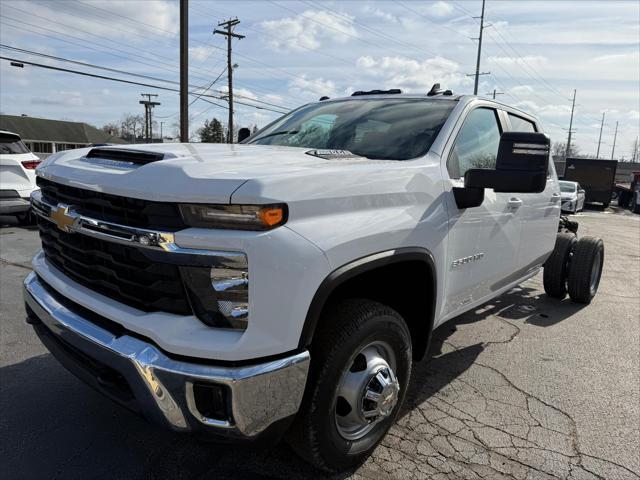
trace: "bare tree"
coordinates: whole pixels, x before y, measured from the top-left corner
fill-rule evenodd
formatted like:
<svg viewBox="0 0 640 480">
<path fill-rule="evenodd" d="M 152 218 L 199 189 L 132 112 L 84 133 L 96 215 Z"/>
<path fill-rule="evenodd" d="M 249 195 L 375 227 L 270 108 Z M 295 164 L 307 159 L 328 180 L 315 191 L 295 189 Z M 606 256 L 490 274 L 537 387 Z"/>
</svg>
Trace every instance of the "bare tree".
<svg viewBox="0 0 640 480">
<path fill-rule="evenodd" d="M 132 143 L 135 143 L 136 138 L 140 135 L 141 137 L 144 124 L 144 119 L 141 115 L 125 114 L 121 121 L 120 128 L 121 137 L 128 140 Z"/>
<path fill-rule="evenodd" d="M 554 142 L 552 145 L 552 155 L 555 160 L 564 160 L 566 151 L 566 142 Z M 579 155 L 579 149 L 574 143 L 570 147 L 568 157 L 575 157 Z"/>
<path fill-rule="evenodd" d="M 637 136 L 632 145 L 631 156 L 632 154 L 631 161 L 632 162 L 636 162 L 640 161 L 640 146 L 639 139 Z"/>
<path fill-rule="evenodd" d="M 121 134 L 120 129 L 120 125 L 119 125 L 115 123 L 107 123 L 101 127 L 101 130 L 107 134 L 111 136 L 120 136 Z"/>
</svg>

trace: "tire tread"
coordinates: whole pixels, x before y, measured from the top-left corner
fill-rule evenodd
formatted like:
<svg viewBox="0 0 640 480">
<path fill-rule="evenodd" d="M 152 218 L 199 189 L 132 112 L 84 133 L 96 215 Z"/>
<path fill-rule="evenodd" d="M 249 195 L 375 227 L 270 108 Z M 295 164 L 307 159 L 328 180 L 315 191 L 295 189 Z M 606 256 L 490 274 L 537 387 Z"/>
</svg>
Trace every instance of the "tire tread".
<svg viewBox="0 0 640 480">
<path fill-rule="evenodd" d="M 571 251 L 574 247 L 577 241 L 575 235 L 571 233 L 558 233 L 553 252 L 545 264 L 543 274 L 543 283 L 545 291 L 549 296 L 560 299 L 565 299 L 567 292 L 567 267 L 568 257 Z"/>
<path fill-rule="evenodd" d="M 580 238 L 575 247 L 568 278 L 568 292 L 571 299 L 576 302 L 583 303 L 590 303 L 593 297 L 591 293 L 590 282 L 592 265 L 597 250 L 602 248 L 602 261 L 604 261 L 604 252 L 602 240 L 598 238 L 587 236 Z"/>
<path fill-rule="evenodd" d="M 312 363 L 307 382 L 307 389 L 297 418 L 287 435 L 287 442 L 298 455 L 315 467 L 327 471 L 335 471 L 333 467 L 327 464 L 321 453 L 317 430 L 314 424 L 314 414 L 319 406 L 318 397 L 320 389 L 314 388 L 320 380 L 324 378 L 334 365 L 337 356 L 340 352 L 339 346 L 343 345 L 347 340 L 357 333 L 362 326 L 373 317 L 384 316 L 394 317 L 404 325 L 405 334 L 410 346 L 410 334 L 401 316 L 394 310 L 387 306 L 380 303 L 364 299 L 348 299 L 333 306 L 323 315 L 324 321 L 322 329 L 318 331 L 311 347 L 311 353 Z M 394 329 L 398 328 L 397 323 L 390 322 Z"/>
</svg>

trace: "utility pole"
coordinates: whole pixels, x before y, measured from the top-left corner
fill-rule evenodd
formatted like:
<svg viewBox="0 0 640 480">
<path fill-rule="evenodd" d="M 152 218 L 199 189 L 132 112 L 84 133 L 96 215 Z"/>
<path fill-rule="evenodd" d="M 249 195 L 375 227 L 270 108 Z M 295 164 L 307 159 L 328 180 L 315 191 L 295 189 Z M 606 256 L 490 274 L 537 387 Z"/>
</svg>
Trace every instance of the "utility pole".
<svg viewBox="0 0 640 480">
<path fill-rule="evenodd" d="M 163 126 L 164 122 L 161 121 L 160 124 L 160 138 L 162 141 L 163 144 Z"/>
<path fill-rule="evenodd" d="M 180 0 L 180 142 L 189 142 L 188 94 L 188 40 L 188 0 Z"/>
<path fill-rule="evenodd" d="M 229 105 L 228 120 L 228 126 L 227 143 L 233 143 L 233 76 L 232 53 L 232 38 L 242 39 L 246 36 L 231 32 L 233 28 L 241 22 L 236 18 L 218 23 L 219 28 L 224 26 L 225 30 L 221 30 L 215 29 L 213 34 L 220 34 L 226 36 L 227 40 L 227 66 L 228 88 L 228 101 Z"/>
<path fill-rule="evenodd" d="M 156 97 L 159 95 L 155 94 L 144 93 L 140 95 L 147 98 L 147 100 L 138 101 L 140 104 L 144 105 L 145 109 L 145 134 L 146 142 L 148 143 L 152 140 L 153 136 L 152 125 L 152 109 L 156 106 L 160 105 L 160 102 L 151 101 L 151 97 Z"/>
<path fill-rule="evenodd" d="M 603 112 L 602 117 L 601 126 L 599 136 L 597 151 L 596 155 L 596 159 L 598 159 L 599 158 L 599 154 L 601 143 L 603 129 L 605 114 L 605 112 Z"/>
<path fill-rule="evenodd" d="M 477 60 L 475 74 L 474 91 L 474 95 L 477 95 L 478 91 L 479 75 L 485 75 L 491 72 L 486 72 L 480 73 L 480 68 L 481 54 L 483 33 L 484 27 L 485 29 L 484 23 L 485 1 L 486 0 L 482 0 L 482 9 L 480 19 L 480 28 L 478 40 Z M 477 16 L 473 18 L 478 18 Z"/>
<path fill-rule="evenodd" d="M 569 155 L 571 143 L 572 131 L 572 125 L 574 113 L 576 96 L 576 89 L 574 89 L 574 93 L 573 96 L 571 113 L 569 129 L 568 133 L 568 137 L 565 154 L 565 160 Z"/>
<path fill-rule="evenodd" d="M 611 160 L 615 159 L 614 158 L 615 148 L 617 136 L 618 126 L 618 122 L 616 122 L 616 124 L 614 136 L 612 152 L 611 156 Z"/>
<path fill-rule="evenodd" d="M 485 95 L 492 95 L 492 97 L 495 101 L 496 98 L 496 95 L 500 95 L 505 93 L 503 92 L 497 92 L 497 89 L 494 89 L 492 93 L 490 92 L 489 92 Z"/>
</svg>

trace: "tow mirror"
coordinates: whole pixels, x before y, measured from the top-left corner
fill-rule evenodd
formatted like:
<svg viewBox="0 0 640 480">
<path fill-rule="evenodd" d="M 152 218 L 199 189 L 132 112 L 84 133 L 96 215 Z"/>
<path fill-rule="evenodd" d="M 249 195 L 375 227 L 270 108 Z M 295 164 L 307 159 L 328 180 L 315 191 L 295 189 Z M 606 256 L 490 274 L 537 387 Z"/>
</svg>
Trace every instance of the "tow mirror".
<svg viewBox="0 0 640 480">
<path fill-rule="evenodd" d="M 543 133 L 523 132 L 506 132 L 501 135 L 495 169 L 470 169 L 465 172 L 464 181 L 464 188 L 454 188 L 454 194 L 458 208 L 467 208 L 481 205 L 484 198 L 484 188 L 492 188 L 495 192 L 518 193 L 539 193 L 545 190 L 548 172 L 550 145 L 550 138 Z"/>
<path fill-rule="evenodd" d="M 251 135 L 250 129 L 248 128 L 240 128 L 238 132 L 238 143 L 242 142 L 243 141 Z"/>
<path fill-rule="evenodd" d="M 497 192 L 520 193 L 539 193 L 545 190 L 549 162 L 550 140 L 545 134 L 525 132 L 506 132 L 501 135 L 495 169 L 470 169 L 465 172 L 465 188 L 491 188 Z"/>
</svg>

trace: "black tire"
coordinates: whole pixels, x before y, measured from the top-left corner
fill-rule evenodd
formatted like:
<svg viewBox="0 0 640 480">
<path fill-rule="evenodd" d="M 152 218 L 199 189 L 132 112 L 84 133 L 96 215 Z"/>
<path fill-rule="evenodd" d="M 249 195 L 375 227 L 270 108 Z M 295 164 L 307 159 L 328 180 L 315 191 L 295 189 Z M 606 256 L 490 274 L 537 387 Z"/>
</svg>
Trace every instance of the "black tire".
<svg viewBox="0 0 640 480">
<path fill-rule="evenodd" d="M 640 195 L 638 192 L 634 192 L 632 199 L 632 203 L 630 207 L 630 210 L 634 213 L 639 214 L 640 212 L 640 205 L 638 202 L 638 195 Z"/>
<path fill-rule="evenodd" d="M 543 279 L 543 283 L 545 291 L 549 296 L 560 299 L 564 299 L 567 293 L 567 278 L 571 253 L 577 242 L 576 236 L 571 233 L 558 233 L 553 252 L 544 265 Z"/>
<path fill-rule="evenodd" d="M 316 467 L 328 471 L 341 471 L 351 468 L 364 462 L 394 422 L 402 405 L 409 381 L 412 357 L 411 338 L 406 324 L 400 315 L 389 307 L 376 302 L 360 299 L 350 299 L 329 308 L 320 321 L 321 330 L 317 332 L 310 349 L 312 362 L 304 398 L 296 420 L 287 435 L 287 442 L 301 457 Z M 338 429 L 337 415 L 338 393 L 343 376 L 352 367 L 359 351 L 372 342 L 384 342 L 390 346 L 395 356 L 395 372 L 400 388 L 395 405 L 388 416 L 375 425 L 364 437 L 354 440 L 346 440 Z"/>
<path fill-rule="evenodd" d="M 604 259 L 604 247 L 602 239 L 591 237 L 582 237 L 577 243 L 574 249 L 569 270 L 568 281 L 568 293 L 574 302 L 589 304 L 597 292 L 601 276 Z"/>
</svg>

